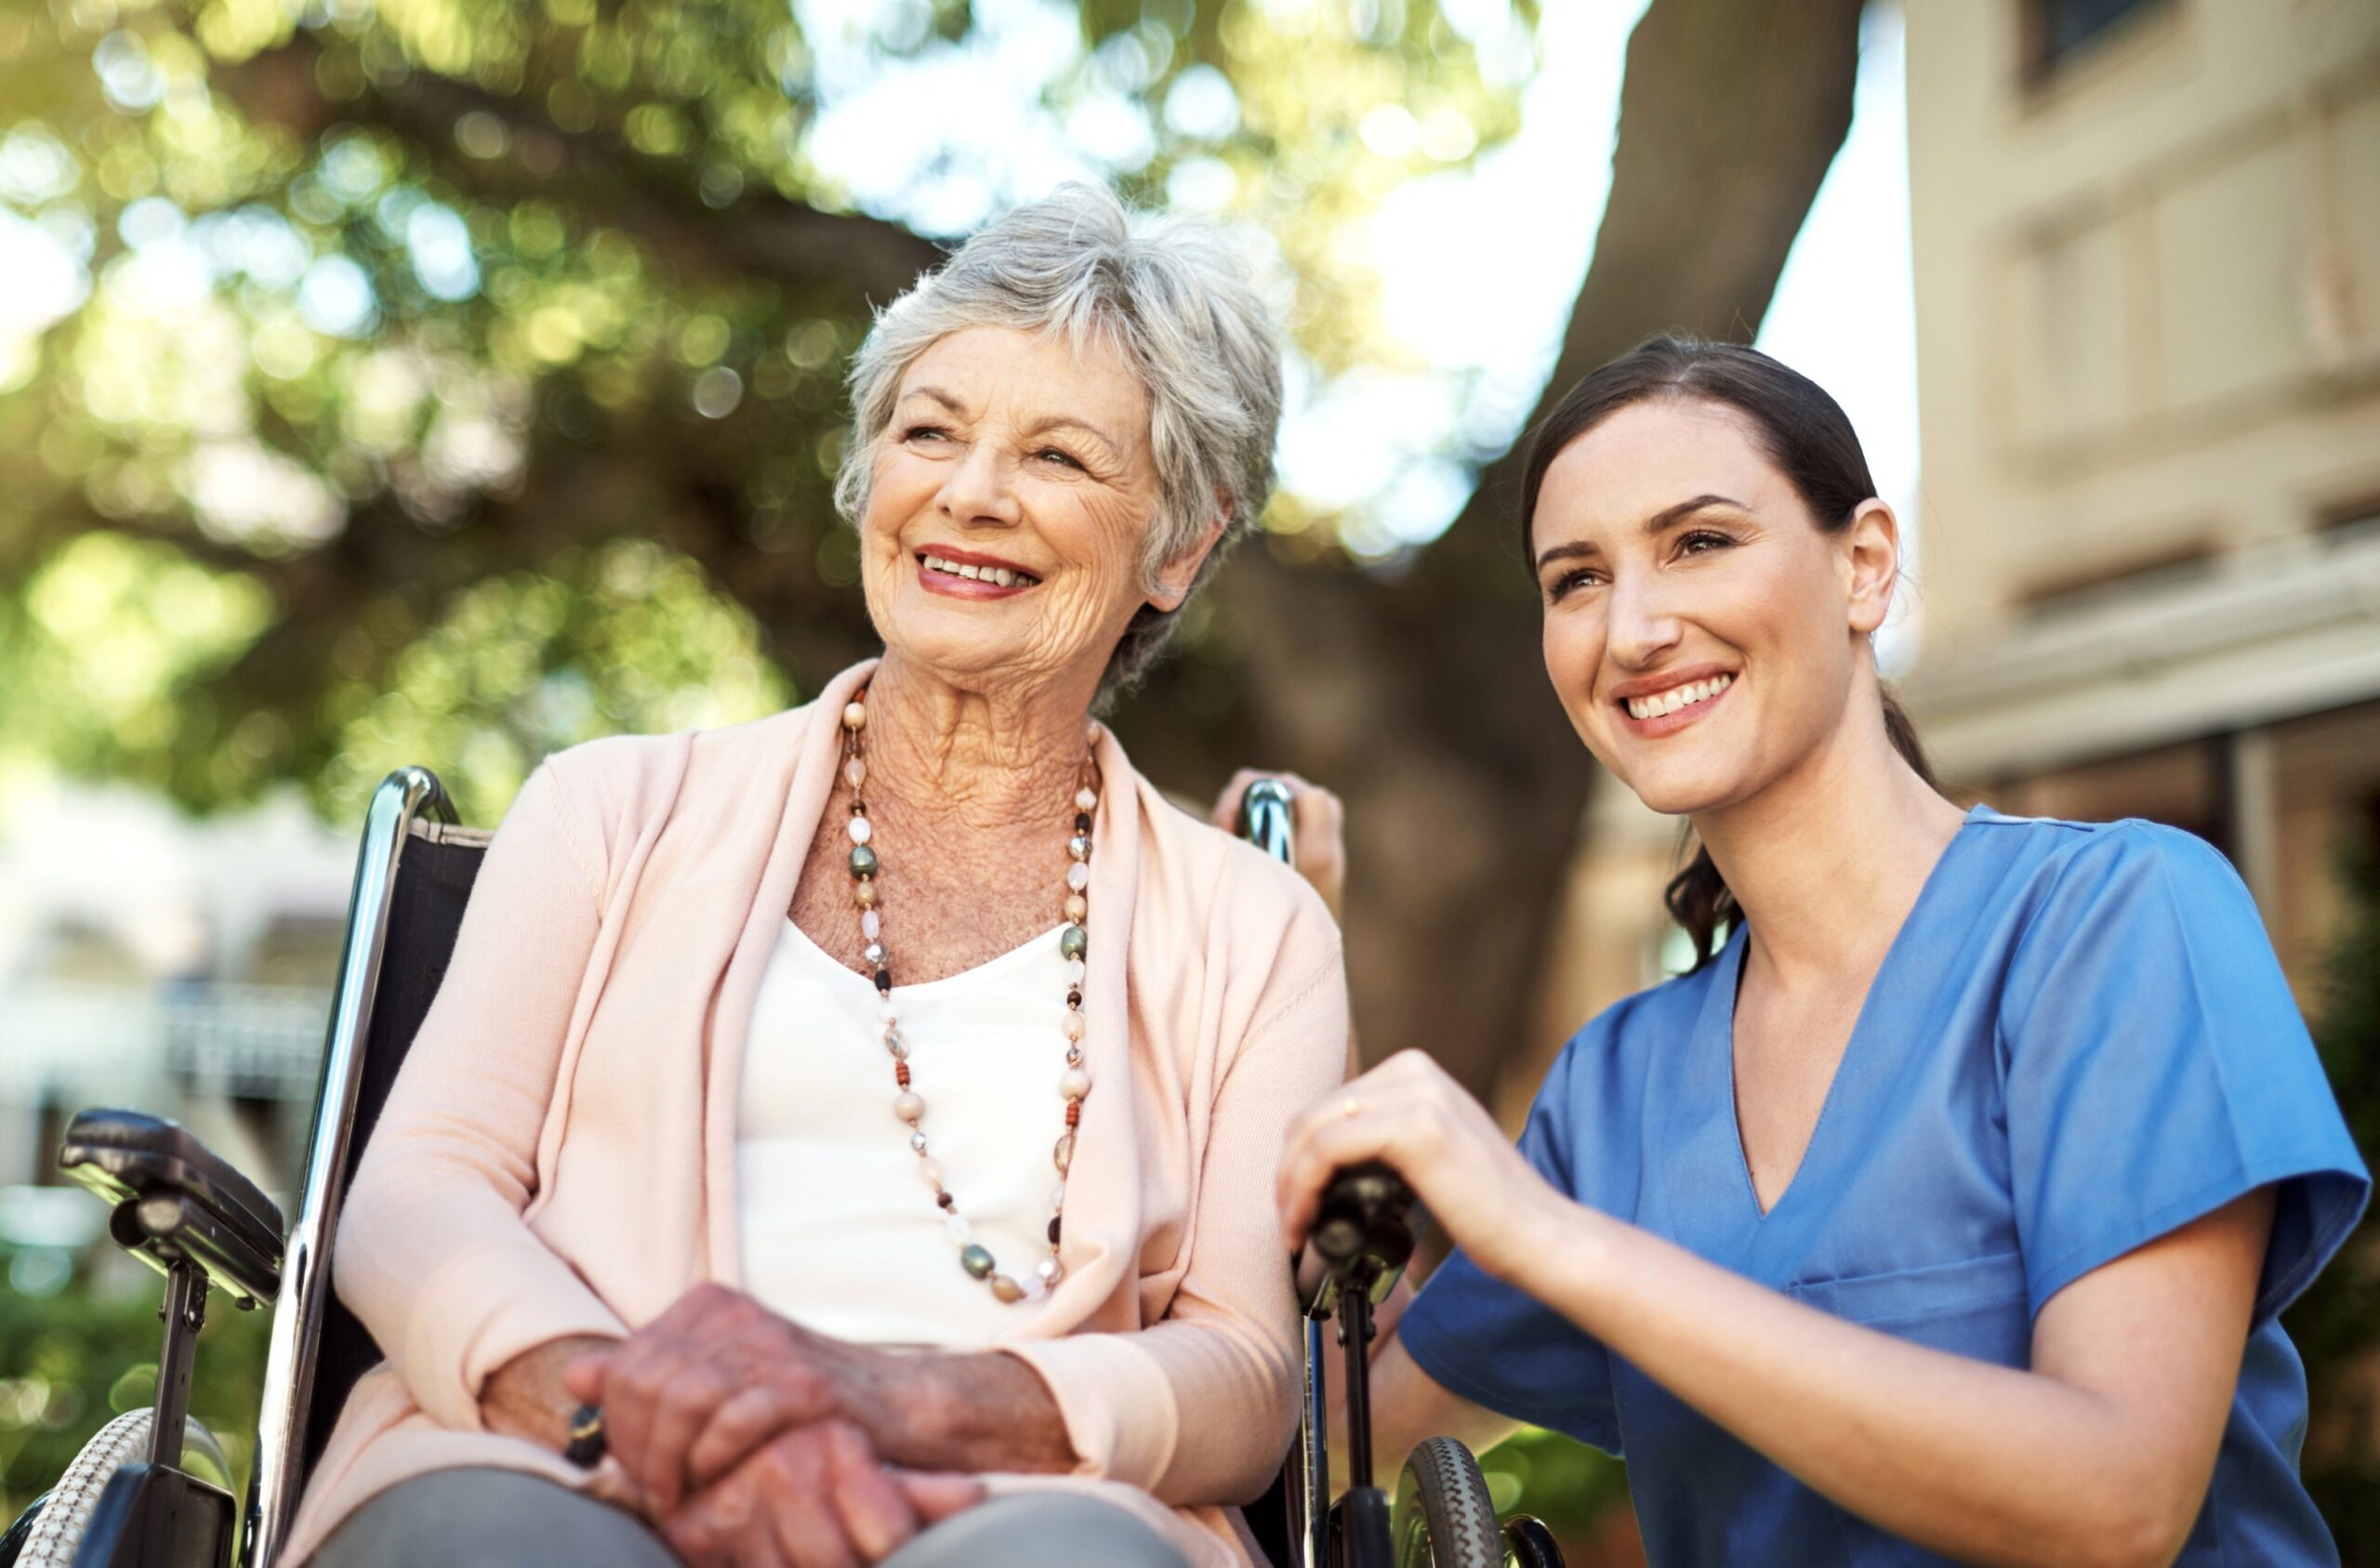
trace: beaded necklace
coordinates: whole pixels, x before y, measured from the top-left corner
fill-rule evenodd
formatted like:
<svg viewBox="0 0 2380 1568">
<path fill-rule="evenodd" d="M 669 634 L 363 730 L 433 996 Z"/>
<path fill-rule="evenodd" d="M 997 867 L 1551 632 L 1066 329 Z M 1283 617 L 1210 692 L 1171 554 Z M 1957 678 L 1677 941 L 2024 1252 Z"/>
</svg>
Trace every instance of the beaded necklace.
<svg viewBox="0 0 2380 1568">
<path fill-rule="evenodd" d="M 1073 836 L 1068 840 L 1067 894 L 1060 942 L 1067 971 L 1065 1069 L 1057 1087 L 1064 1104 L 1064 1129 L 1051 1151 L 1058 1179 L 1047 1229 L 1049 1252 L 1022 1281 L 999 1271 L 991 1251 L 972 1237 L 971 1223 L 959 1211 L 938 1162 L 931 1156 L 923 1126 L 925 1100 L 912 1088 L 912 1072 L 893 1001 L 889 952 L 884 942 L 876 878 L 880 863 L 862 791 L 867 772 L 863 746 L 866 690 L 862 687 L 843 709 L 844 778 L 851 789 L 848 861 L 866 961 L 878 994 L 885 1048 L 893 1062 L 896 1089 L 893 1112 L 909 1127 L 908 1145 L 919 1157 L 920 1174 L 943 1214 L 945 1234 L 959 1249 L 961 1267 L 1003 1303 L 1040 1300 L 1064 1277 L 1059 1253 L 1067 1176 L 1083 1100 L 1092 1085 L 1083 1064 L 1082 986 L 1086 976 L 1089 863 L 1100 775 L 1088 750 L 1078 773 Z M 1086 739 L 1095 745 L 1096 726 Z"/>
</svg>

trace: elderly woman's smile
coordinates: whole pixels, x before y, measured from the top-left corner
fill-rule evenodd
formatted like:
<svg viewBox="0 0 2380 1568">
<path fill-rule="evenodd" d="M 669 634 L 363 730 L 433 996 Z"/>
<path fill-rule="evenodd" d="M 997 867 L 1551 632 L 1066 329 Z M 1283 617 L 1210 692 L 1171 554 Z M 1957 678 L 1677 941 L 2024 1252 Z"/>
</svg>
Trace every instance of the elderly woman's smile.
<svg viewBox="0 0 2380 1568">
<path fill-rule="evenodd" d="M 1104 336 L 1075 344 L 1065 333 L 983 324 L 948 334 L 919 352 L 901 376 L 891 421 L 878 448 L 862 520 L 866 594 L 887 644 L 950 672 L 1067 671 L 1067 685 L 1094 684 L 1124 628 L 1143 605 L 1162 600 L 1164 588 L 1148 581 L 1146 554 L 1161 493 L 1147 438 L 1150 402 L 1141 376 Z"/>
<path fill-rule="evenodd" d="M 920 565 L 919 586 L 928 591 L 965 599 L 985 600 L 1013 597 L 1038 585 L 1039 579 L 1023 569 L 998 558 L 945 547 L 941 551 L 920 550 L 916 554 Z"/>
</svg>

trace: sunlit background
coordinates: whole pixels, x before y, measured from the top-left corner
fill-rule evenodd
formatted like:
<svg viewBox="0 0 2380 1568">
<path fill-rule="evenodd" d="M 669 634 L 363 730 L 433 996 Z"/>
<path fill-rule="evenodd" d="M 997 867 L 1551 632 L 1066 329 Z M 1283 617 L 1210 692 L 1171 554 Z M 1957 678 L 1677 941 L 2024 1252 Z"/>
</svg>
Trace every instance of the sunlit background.
<svg viewBox="0 0 2380 1568">
<path fill-rule="evenodd" d="M 49 1163 L 65 1115 L 101 1101 L 174 1112 L 278 1192 L 295 1186 L 363 800 L 391 766 L 434 766 L 473 823 L 493 824 L 540 756 L 599 734 L 731 723 L 793 702 L 866 645 L 853 547 L 826 502 L 846 432 L 840 377 L 870 310 L 1004 205 L 1079 178 L 1230 224 L 1263 279 L 1289 348 L 1281 491 L 1151 693 L 1117 724 L 1163 783 L 1195 798 L 1243 760 L 1292 763 L 1350 797 L 1355 857 L 1350 957 L 1368 1044 L 1427 1043 L 1510 1118 L 1578 1021 L 1678 961 L 1657 899 L 1675 839 L 1589 770 L 1542 699 L 1526 593 L 1477 583 L 1510 520 L 1497 467 L 1547 394 L 1606 227 L 1632 69 L 1641 148 L 1765 112 L 1634 39 L 1665 18 L 1721 63 L 1732 30 L 1807 74 L 1850 51 L 1848 130 L 1793 124 L 1825 175 L 1765 215 L 1688 178 L 1624 215 L 1667 248 L 1602 329 L 1617 346 L 1672 323 L 1758 341 L 1838 396 L 1909 533 L 1911 578 L 1882 651 L 1961 789 L 2019 810 L 2172 820 L 2221 845 L 2254 889 L 2368 1149 L 2380 1120 L 2380 1023 L 2369 856 L 2380 812 L 2380 49 L 2375 0 L 1873 0 L 1835 46 L 1749 0 L 26 0 L 0 10 L 0 1512 L 21 1507 L 107 1413 L 146 1401 L 154 1295 Z M 2379 1270 L 2363 1242 L 2294 1320 L 2318 1383 L 2309 1469 L 2344 1537 L 2380 1554 Z M 1489 1456 L 1499 1503 L 1545 1513 L 1585 1564 L 1639 1561 L 1620 1466 L 1539 1434 Z M 193 1398 L 240 1459 L 261 1337 L 220 1313 Z M 1476 916 L 1476 992 L 1410 1005 L 1411 955 Z M 1666 288 L 1704 244 L 1755 257 L 1717 311 Z M 1458 716 L 1421 679 L 1445 660 L 1477 708 Z"/>
</svg>

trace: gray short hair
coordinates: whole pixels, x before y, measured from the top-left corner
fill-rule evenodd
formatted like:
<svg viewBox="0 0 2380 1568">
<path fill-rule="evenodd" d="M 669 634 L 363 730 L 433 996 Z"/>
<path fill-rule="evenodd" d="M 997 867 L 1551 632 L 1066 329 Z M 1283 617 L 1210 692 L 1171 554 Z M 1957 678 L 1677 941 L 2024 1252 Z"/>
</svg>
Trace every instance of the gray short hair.
<svg viewBox="0 0 2380 1568">
<path fill-rule="evenodd" d="M 1275 486 L 1274 450 L 1282 398 L 1279 352 L 1247 269 L 1225 232 L 1210 223 L 1135 211 L 1104 188 L 1072 183 L 998 218 L 879 313 L 849 373 L 856 425 L 835 484 L 838 511 L 856 525 L 866 506 L 877 448 L 890 425 L 901 376 L 917 355 L 947 335 L 983 324 L 1064 334 L 1078 347 L 1102 334 L 1122 350 L 1146 387 L 1159 499 L 1143 557 L 1148 581 L 1215 520 L 1219 496 L 1229 509 L 1224 536 L 1202 564 L 1192 591 L 1206 582 L 1229 544 L 1250 529 Z M 1144 605 L 1122 636 L 1102 683 L 1102 701 L 1142 678 L 1172 631 L 1179 615 Z"/>
</svg>

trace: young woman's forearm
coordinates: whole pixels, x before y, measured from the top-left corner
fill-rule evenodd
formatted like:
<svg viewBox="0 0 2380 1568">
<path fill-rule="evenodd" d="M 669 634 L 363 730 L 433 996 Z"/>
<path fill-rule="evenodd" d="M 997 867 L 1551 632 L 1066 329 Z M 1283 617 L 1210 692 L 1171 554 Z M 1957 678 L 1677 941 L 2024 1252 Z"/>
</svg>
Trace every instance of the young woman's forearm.
<svg viewBox="0 0 2380 1568">
<path fill-rule="evenodd" d="M 1541 1221 L 1552 1232 L 1509 1265 L 1509 1281 L 1557 1309 L 1652 1379 L 1819 1492 L 1885 1530 L 1965 1561 L 2014 1564 L 2167 1562 L 2195 1519 L 2215 1458 L 2214 1443 L 2175 1443 L 2170 1434 L 2205 1426 L 2195 1410 L 2149 1407 L 2036 1371 L 2012 1370 L 1919 1346 L 1805 1306 L 1656 1237 L 1572 1204 L 1559 1203 Z M 2235 1312 L 2215 1306 L 2219 1333 L 2245 1335 L 2245 1303 Z"/>
</svg>

